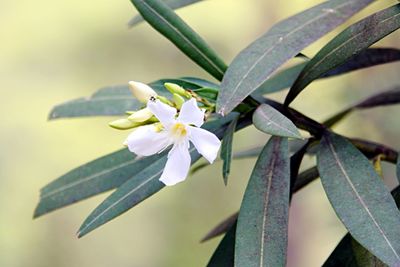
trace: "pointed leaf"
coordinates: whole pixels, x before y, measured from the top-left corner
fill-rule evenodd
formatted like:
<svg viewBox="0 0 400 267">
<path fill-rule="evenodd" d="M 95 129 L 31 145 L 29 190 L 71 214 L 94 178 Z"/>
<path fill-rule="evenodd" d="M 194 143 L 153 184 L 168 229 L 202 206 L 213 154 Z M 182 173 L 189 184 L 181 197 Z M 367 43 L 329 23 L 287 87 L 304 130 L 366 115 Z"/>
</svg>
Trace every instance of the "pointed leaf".
<svg viewBox="0 0 400 267">
<path fill-rule="evenodd" d="M 324 136 L 317 155 L 318 168 L 323 186 L 330 201 L 338 216 L 354 238 L 382 261 L 392 266 L 396 266 L 400 265 L 400 229 L 398 226 L 400 223 L 400 214 L 393 199 L 380 178 L 366 157 L 360 152 L 347 140 L 337 135 L 327 132 Z"/>
<path fill-rule="evenodd" d="M 198 34 L 194 31 L 178 16 L 174 12 L 174 11 L 163 2 L 159 0 L 131 0 L 132 4 L 134 5 L 141 15 L 150 25 L 173 43 L 185 54 L 206 71 L 217 79 L 221 80 L 226 69 L 226 65 L 219 57 Z"/>
<path fill-rule="evenodd" d="M 317 79 L 327 78 L 374 66 L 399 61 L 400 59 L 400 50 L 389 48 L 370 48 L 356 55 L 355 55 L 344 63 L 329 71 Z M 269 79 L 254 92 L 255 95 L 260 95 L 277 92 L 286 88 L 292 87 L 297 78 L 308 62 L 303 62 L 281 71 Z"/>
<path fill-rule="evenodd" d="M 145 167 L 161 156 L 157 155 L 150 157 L 137 159 L 134 155 L 126 149 L 123 149 L 90 162 L 71 171 L 57 179 L 41 189 L 40 200 L 34 212 L 34 217 L 38 217 L 52 211 L 66 206 L 98 194 L 115 188 L 119 186 L 139 172 Z"/>
<path fill-rule="evenodd" d="M 127 110 L 136 110 L 142 107 L 143 104 L 135 99 L 129 89 L 128 85 L 121 85 L 119 86 L 113 86 L 102 88 L 90 97 L 81 98 L 63 103 L 54 107 L 48 116 L 50 120 L 61 118 L 79 117 L 88 116 L 107 116 L 124 115 Z M 162 79 L 148 84 L 159 94 L 167 97 L 171 95 L 164 87 L 164 83 L 168 82 L 177 84 L 188 89 L 195 89 L 203 87 L 202 83 L 206 81 L 200 79 L 192 80 L 189 78 L 185 78 L 181 79 Z"/>
<path fill-rule="evenodd" d="M 290 182 L 290 171 L 288 149 L 288 142 L 286 138 L 272 137 L 267 144 L 261 153 L 258 159 L 246 189 L 242 204 L 240 209 L 236 233 L 235 256 L 235 266 L 244 266 L 248 267 L 257 266 L 285 266 L 286 261 L 288 217 Z"/>
<path fill-rule="evenodd" d="M 345 62 L 354 55 L 359 53 L 389 34 L 396 30 L 400 27 L 400 4 L 398 4 L 378 12 L 352 25 L 338 35 L 318 52 L 311 60 L 303 70 L 290 90 L 285 101 L 286 105 L 290 104 L 301 91 L 314 80 L 331 70 Z"/>
<path fill-rule="evenodd" d="M 367 250 L 360 245 L 357 241 L 353 239 L 348 232 L 336 247 L 324 264 L 323 267 L 332 267 L 347 266 L 362 267 L 366 266 L 381 267 L 387 266 L 374 256 Z M 395 201 L 398 208 L 400 204 L 400 186 L 397 186 L 391 193 Z"/>
<path fill-rule="evenodd" d="M 160 190 L 164 187 L 164 184 L 159 181 L 159 179 L 163 171 L 167 158 L 167 153 L 165 152 L 160 155 L 160 157 L 149 164 L 143 167 L 141 171 L 123 184 L 113 193 L 100 204 L 87 218 L 79 229 L 78 236 L 81 237 L 132 208 L 133 207 Z M 225 130 L 226 124 L 232 120 L 232 116 L 228 116 L 219 120 L 207 123 L 202 127 L 213 132 L 220 138 Z M 192 163 L 198 160 L 200 156 L 195 148 L 191 147 L 189 151 L 191 155 Z"/>
<path fill-rule="evenodd" d="M 321 37 L 341 24 L 354 14 L 372 2 L 372 0 L 330 0 L 291 17 L 275 25 L 269 31 L 246 48 L 235 58 L 229 67 L 223 79 L 220 92 L 217 103 L 217 110 L 219 113 L 226 114 L 232 110 L 243 100 L 250 94 L 264 83 L 271 75 L 275 71 L 288 60 L 293 57 L 306 47 Z"/>
<path fill-rule="evenodd" d="M 261 131 L 273 135 L 287 137 L 302 139 L 301 135 L 294 124 L 287 118 L 271 106 L 266 104 L 261 104 L 256 110 L 253 115 L 253 122 L 255 127 Z"/>
<path fill-rule="evenodd" d="M 238 211 L 233 214 L 225 219 L 216 226 L 210 231 L 202 238 L 201 242 L 204 242 L 209 240 L 226 232 L 233 226 L 235 225 L 237 220 L 238 215 Z"/>
<path fill-rule="evenodd" d="M 237 122 L 239 118 L 240 113 L 236 113 L 236 118 L 233 119 L 227 128 L 222 141 L 221 148 L 220 156 L 223 161 L 223 179 L 226 186 L 227 184 L 228 176 L 230 172 L 230 166 L 232 158 L 232 148 L 233 136 L 236 129 Z"/>
<path fill-rule="evenodd" d="M 234 257 L 235 241 L 236 225 L 236 221 L 229 229 L 213 254 L 208 264 L 207 263 L 207 267 L 233 267 L 234 265 Z"/>
<path fill-rule="evenodd" d="M 323 124 L 327 127 L 331 127 L 340 121 L 353 111 L 360 109 L 372 108 L 376 107 L 396 104 L 400 103 L 400 86 L 399 86 L 383 92 L 374 95 L 350 107 L 346 109 L 326 120 Z"/>
<path fill-rule="evenodd" d="M 163 0 L 165 4 L 169 6 L 172 9 L 178 9 L 198 2 L 203 0 Z M 139 15 L 137 15 L 131 19 L 128 23 L 128 27 L 132 27 L 142 22 L 143 22 L 143 18 Z"/>
</svg>

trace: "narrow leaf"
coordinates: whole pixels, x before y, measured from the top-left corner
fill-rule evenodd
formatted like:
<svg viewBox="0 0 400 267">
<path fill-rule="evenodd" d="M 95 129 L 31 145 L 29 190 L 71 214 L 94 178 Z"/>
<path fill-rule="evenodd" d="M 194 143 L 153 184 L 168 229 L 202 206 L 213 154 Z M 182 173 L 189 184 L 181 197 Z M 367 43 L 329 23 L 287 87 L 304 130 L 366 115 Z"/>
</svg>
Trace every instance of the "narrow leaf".
<svg viewBox="0 0 400 267">
<path fill-rule="evenodd" d="M 346 109 L 326 120 L 323 124 L 327 127 L 331 127 L 340 121 L 353 111 L 360 109 L 372 108 L 376 107 L 396 104 L 400 103 L 400 86 L 391 89 L 374 95 Z"/>
<path fill-rule="evenodd" d="M 90 97 L 81 98 L 63 103 L 54 107 L 48 116 L 50 120 L 62 118 L 80 117 L 89 116 L 107 116 L 124 115 L 127 110 L 136 110 L 143 106 L 143 103 L 141 103 L 135 99 L 129 89 L 128 85 L 121 85 L 119 86 L 113 86 L 102 88 Z M 162 79 L 148 84 L 159 94 L 167 97 L 171 95 L 164 87 L 164 83 L 168 82 L 177 84 L 187 89 L 197 89 L 202 87 L 207 82 L 201 79 L 183 78 L 181 79 Z"/>
<path fill-rule="evenodd" d="M 198 2 L 202 0 L 163 0 L 164 3 L 170 7 L 170 8 L 175 10 Z M 128 23 L 128 27 L 132 27 L 142 22 L 143 20 L 143 18 L 139 15 L 137 15 L 131 19 Z"/>
<path fill-rule="evenodd" d="M 235 256 L 235 266 L 244 266 L 248 267 L 257 266 L 285 266 L 286 260 L 288 216 L 290 183 L 290 171 L 288 149 L 288 142 L 286 138 L 272 137 L 261 153 L 258 159 L 246 189 L 242 204 L 240 209 L 236 233 Z"/>
<path fill-rule="evenodd" d="M 223 114 L 227 114 L 236 106 L 250 94 L 263 84 L 271 75 L 275 71 L 288 60 L 293 57 L 306 47 L 347 20 L 351 16 L 365 7 L 374 0 L 330 0 L 291 17 L 275 25 L 269 31 L 246 48 L 235 58 L 229 67 L 223 79 L 220 92 L 217 103 L 217 111 Z"/>
<path fill-rule="evenodd" d="M 165 186 L 158 180 L 163 171 L 167 158 L 167 153 L 165 152 L 156 160 L 155 160 L 146 166 L 134 176 L 123 184 L 94 210 L 83 223 L 78 232 L 78 237 L 81 237 L 132 208 L 133 207 L 160 190 Z M 220 138 L 225 130 L 226 124 L 232 120 L 232 115 L 219 120 L 210 122 L 205 124 L 204 128 L 213 132 Z M 193 146 L 189 149 L 193 163 L 201 157 Z"/>
<path fill-rule="evenodd" d="M 400 156 L 397 157 L 396 170 L 397 178 L 400 183 Z"/>
<path fill-rule="evenodd" d="M 174 13 L 174 11 L 163 2 L 159 0 L 131 0 L 131 1 L 141 15 L 150 25 L 173 43 L 185 54 L 206 71 L 217 79 L 221 80 L 226 69 L 226 65 L 219 57 L 196 32 L 191 29 L 181 18 Z"/>
<path fill-rule="evenodd" d="M 337 135 L 327 132 L 323 138 L 317 156 L 317 164 L 323 186 L 330 201 L 338 216 L 351 234 L 356 240 L 381 260 L 385 263 L 391 266 L 396 266 L 400 265 L 400 229 L 398 226 L 400 223 L 400 214 L 393 199 L 380 178 L 366 157 L 360 152 L 347 140 Z"/>
<path fill-rule="evenodd" d="M 271 106 L 266 104 L 261 104 L 256 110 L 253 115 L 253 122 L 255 127 L 261 131 L 272 135 L 302 139 L 302 138 L 296 126 L 287 118 Z"/>
<path fill-rule="evenodd" d="M 223 176 L 224 184 L 227 185 L 228 177 L 230 172 L 230 168 L 232 157 L 232 148 L 233 136 L 236 129 L 237 122 L 239 118 L 240 113 L 236 113 L 236 118 L 232 120 L 228 127 L 227 128 L 222 141 L 221 148 L 220 156 L 223 161 Z"/>
<path fill-rule="evenodd" d="M 370 48 L 355 55 L 342 64 L 322 75 L 317 79 L 333 77 L 354 71 L 379 65 L 399 61 L 400 59 L 400 50 L 389 48 Z M 252 94 L 260 95 L 277 92 L 287 88 L 292 87 L 297 78 L 309 61 L 303 62 L 281 71 L 269 79 Z"/>
<path fill-rule="evenodd" d="M 233 267 L 234 265 L 234 259 L 235 241 L 236 225 L 236 221 L 229 229 L 213 254 L 208 264 L 207 263 L 207 267 Z"/>
<path fill-rule="evenodd" d="M 229 229 L 236 224 L 237 219 L 238 215 L 238 211 L 233 214 L 225 219 L 220 223 L 216 226 L 210 231 L 202 238 L 201 242 L 204 242 L 209 240 L 224 233 Z"/>
<path fill-rule="evenodd" d="M 102 157 L 77 168 L 62 176 L 41 189 L 40 200 L 34 212 L 34 217 L 38 217 L 52 211 L 77 202 L 95 195 L 115 188 L 119 186 L 161 156 L 157 155 L 151 157 L 136 159 L 134 155 L 126 149 L 124 149 Z"/>
<path fill-rule="evenodd" d="M 314 80 L 331 70 L 345 62 L 354 55 L 359 53 L 389 34 L 396 30 L 400 27 L 400 4 L 398 4 L 378 12 L 352 25 L 338 35 L 320 50 L 311 60 L 303 70 L 290 90 L 285 100 L 286 105 L 290 104 L 301 91 Z"/>
<path fill-rule="evenodd" d="M 323 267 L 342 267 L 340 266 L 359 267 L 369 266 L 376 267 L 382 267 L 387 266 L 374 256 L 370 252 L 360 245 L 357 241 L 353 239 L 348 232 L 336 247 L 324 264 Z M 397 186 L 391 193 L 395 201 L 398 208 L 400 204 L 400 186 Z"/>
</svg>

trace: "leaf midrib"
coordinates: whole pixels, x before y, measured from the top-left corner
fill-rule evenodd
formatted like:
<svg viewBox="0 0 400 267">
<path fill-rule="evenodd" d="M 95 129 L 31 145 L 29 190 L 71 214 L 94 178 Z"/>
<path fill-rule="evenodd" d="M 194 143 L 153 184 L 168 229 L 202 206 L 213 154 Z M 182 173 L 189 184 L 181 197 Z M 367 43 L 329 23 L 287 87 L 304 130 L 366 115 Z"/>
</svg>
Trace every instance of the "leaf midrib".
<svg viewBox="0 0 400 267">
<path fill-rule="evenodd" d="M 354 193 L 355 193 L 356 197 L 369 216 L 373 222 L 375 226 L 381 234 L 398 260 L 400 260 L 400 257 L 394 248 L 383 230 L 379 225 L 366 204 L 362 198 L 359 194 L 347 173 L 344 168 L 331 141 L 327 138 L 326 139 L 329 149 L 334 157 L 337 164 L 351 188 Z"/>
<path fill-rule="evenodd" d="M 230 99 L 235 95 L 239 87 L 247 78 L 250 73 L 269 52 L 273 49 L 279 44 L 286 38 L 299 30 L 328 14 L 330 14 L 333 12 L 327 11 L 325 9 L 325 13 L 318 16 L 312 19 L 306 23 L 294 29 L 285 35 L 281 36 L 278 40 L 278 42 L 277 42 L 264 52 L 262 56 L 252 65 L 239 82 L 234 88 Z M 345 3 L 344 3 L 336 7 L 336 9 L 338 9 L 343 7 L 352 2 L 350 1 Z M 263 84 L 265 80 L 269 78 L 270 74 L 269 76 L 257 85 L 253 88 L 257 88 Z M 224 109 L 226 105 L 226 104 L 221 108 L 222 113 Z M 227 104 L 230 101 L 226 101 Z"/>
<path fill-rule="evenodd" d="M 160 17 L 159 13 L 143 0 L 137 0 L 140 1 L 144 5 L 154 14 L 163 21 L 171 28 L 180 36 L 191 45 L 193 49 L 197 51 L 206 61 L 218 71 L 221 76 L 223 76 L 224 72 L 223 70 L 222 70 L 213 62 L 199 49 L 184 35 L 175 27 L 168 21 L 161 16 Z"/>
<path fill-rule="evenodd" d="M 339 45 L 339 46 L 332 50 L 312 66 L 313 67 L 309 69 L 301 76 L 305 77 L 311 72 L 315 69 L 324 61 L 339 49 L 343 47 L 348 43 L 352 41 L 358 37 L 360 35 L 366 32 L 366 30 L 362 30 L 362 31 L 352 36 L 344 42 Z M 400 13 L 386 19 L 379 22 L 378 23 L 377 25 L 384 23 L 389 20 L 396 18 L 398 16 L 400 16 Z"/>
<path fill-rule="evenodd" d="M 113 171 L 117 169 L 122 168 L 138 160 L 135 158 L 131 160 L 115 166 L 111 168 L 102 171 L 88 176 L 85 178 L 78 181 L 73 182 L 69 184 L 67 184 L 59 188 L 46 193 L 42 194 L 40 198 L 42 200 L 52 196 L 53 195 L 57 193 L 59 193 L 75 186 L 91 180 L 97 178 L 97 177 Z"/>
</svg>

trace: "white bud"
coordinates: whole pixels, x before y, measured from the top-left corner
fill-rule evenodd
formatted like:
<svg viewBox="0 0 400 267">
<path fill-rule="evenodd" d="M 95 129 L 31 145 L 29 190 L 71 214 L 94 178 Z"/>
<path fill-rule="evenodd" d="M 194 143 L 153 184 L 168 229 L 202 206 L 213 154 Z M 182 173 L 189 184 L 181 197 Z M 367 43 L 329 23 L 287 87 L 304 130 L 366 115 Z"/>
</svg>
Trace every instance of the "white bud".
<svg viewBox="0 0 400 267">
<path fill-rule="evenodd" d="M 135 122 L 144 122 L 151 118 L 153 115 L 153 114 L 147 107 L 132 113 L 128 118 L 130 121 Z"/>
<path fill-rule="evenodd" d="M 130 89 L 133 94 L 139 101 L 143 103 L 147 103 L 151 97 L 156 97 L 157 95 L 157 93 L 149 86 L 145 84 L 140 82 L 131 81 L 128 83 Z"/>
</svg>

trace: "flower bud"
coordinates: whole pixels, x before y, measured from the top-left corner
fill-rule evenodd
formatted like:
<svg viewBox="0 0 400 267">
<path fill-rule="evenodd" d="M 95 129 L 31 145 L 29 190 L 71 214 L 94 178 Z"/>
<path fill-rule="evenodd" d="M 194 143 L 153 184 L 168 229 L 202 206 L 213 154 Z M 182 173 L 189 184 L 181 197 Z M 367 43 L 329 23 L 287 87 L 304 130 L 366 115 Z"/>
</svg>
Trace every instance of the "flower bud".
<svg viewBox="0 0 400 267">
<path fill-rule="evenodd" d="M 177 94 L 187 98 L 191 98 L 191 94 L 185 90 L 185 89 L 178 85 L 173 83 L 164 83 L 164 87 L 168 90 L 173 94 Z"/>
<path fill-rule="evenodd" d="M 140 110 L 132 113 L 127 119 L 133 122 L 144 122 L 148 120 L 152 117 L 153 117 L 153 113 L 147 108 L 144 108 Z"/>
<path fill-rule="evenodd" d="M 166 105 L 174 106 L 172 102 L 167 98 L 163 96 L 158 95 L 157 98 L 159 100 L 163 103 L 168 104 Z"/>
<path fill-rule="evenodd" d="M 175 93 L 173 95 L 173 100 L 177 108 L 177 109 L 181 109 L 182 106 L 185 101 L 183 97 Z"/>
<path fill-rule="evenodd" d="M 132 120 L 124 119 L 119 119 L 109 123 L 109 126 L 116 129 L 123 130 L 129 129 L 137 127 L 141 125 L 141 123 L 130 121 Z"/>
<path fill-rule="evenodd" d="M 141 102 L 143 103 L 147 103 L 151 97 L 156 97 L 157 95 L 157 93 L 149 86 L 143 83 L 132 81 L 131 80 L 128 84 L 131 91 L 135 97 L 136 98 Z"/>
</svg>

